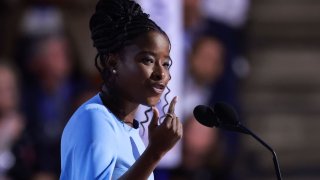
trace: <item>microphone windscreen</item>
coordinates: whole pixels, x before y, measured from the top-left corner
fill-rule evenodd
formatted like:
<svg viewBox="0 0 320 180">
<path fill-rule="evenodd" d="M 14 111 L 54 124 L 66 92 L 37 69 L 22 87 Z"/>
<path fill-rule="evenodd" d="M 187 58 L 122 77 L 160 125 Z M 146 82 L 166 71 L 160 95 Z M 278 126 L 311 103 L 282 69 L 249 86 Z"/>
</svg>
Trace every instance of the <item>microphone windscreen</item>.
<svg viewBox="0 0 320 180">
<path fill-rule="evenodd" d="M 217 118 L 214 112 L 210 107 L 203 105 L 199 105 L 195 107 L 193 112 L 194 116 L 199 123 L 205 126 L 209 127 L 218 126 Z"/>
<path fill-rule="evenodd" d="M 238 116 L 235 110 L 229 105 L 225 103 L 219 102 L 220 103 L 216 103 L 214 107 L 214 111 L 216 115 L 219 119 L 220 123 L 223 124 L 235 125 L 239 124 Z"/>
</svg>

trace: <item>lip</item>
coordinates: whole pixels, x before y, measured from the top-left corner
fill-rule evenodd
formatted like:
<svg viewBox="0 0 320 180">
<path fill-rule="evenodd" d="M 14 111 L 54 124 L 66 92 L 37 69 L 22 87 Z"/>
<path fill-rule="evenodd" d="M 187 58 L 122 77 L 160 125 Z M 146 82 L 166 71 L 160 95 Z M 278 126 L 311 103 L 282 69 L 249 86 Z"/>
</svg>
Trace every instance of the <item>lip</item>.
<svg viewBox="0 0 320 180">
<path fill-rule="evenodd" d="M 162 94 L 164 91 L 166 86 L 162 83 L 155 83 L 151 85 L 153 91 L 158 94 Z"/>
</svg>

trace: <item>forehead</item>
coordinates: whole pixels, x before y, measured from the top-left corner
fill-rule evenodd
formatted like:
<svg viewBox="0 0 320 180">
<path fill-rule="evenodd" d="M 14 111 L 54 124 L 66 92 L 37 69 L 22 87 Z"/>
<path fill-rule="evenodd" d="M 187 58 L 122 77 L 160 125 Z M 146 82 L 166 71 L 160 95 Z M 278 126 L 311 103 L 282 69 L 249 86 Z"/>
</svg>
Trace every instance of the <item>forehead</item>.
<svg viewBox="0 0 320 180">
<path fill-rule="evenodd" d="M 129 45 L 124 47 L 123 50 L 128 53 L 129 52 L 143 51 L 147 51 L 152 52 L 156 54 L 161 53 L 159 54 L 164 54 L 167 56 L 169 55 L 170 47 L 169 41 L 165 35 L 159 32 L 154 31 L 150 31 L 148 32 L 143 34 L 132 40 L 132 43 Z"/>
</svg>

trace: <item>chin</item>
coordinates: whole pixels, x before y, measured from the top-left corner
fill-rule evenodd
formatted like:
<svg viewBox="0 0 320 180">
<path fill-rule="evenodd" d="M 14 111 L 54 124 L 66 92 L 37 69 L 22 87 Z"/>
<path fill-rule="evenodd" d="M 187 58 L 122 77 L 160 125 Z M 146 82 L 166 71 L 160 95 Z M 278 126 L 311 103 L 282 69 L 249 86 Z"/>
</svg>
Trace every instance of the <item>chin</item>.
<svg viewBox="0 0 320 180">
<path fill-rule="evenodd" d="M 160 99 L 160 97 L 151 97 L 149 98 L 148 98 L 144 104 L 146 106 L 151 106 L 149 107 L 154 106 L 155 106 L 159 103 Z"/>
</svg>

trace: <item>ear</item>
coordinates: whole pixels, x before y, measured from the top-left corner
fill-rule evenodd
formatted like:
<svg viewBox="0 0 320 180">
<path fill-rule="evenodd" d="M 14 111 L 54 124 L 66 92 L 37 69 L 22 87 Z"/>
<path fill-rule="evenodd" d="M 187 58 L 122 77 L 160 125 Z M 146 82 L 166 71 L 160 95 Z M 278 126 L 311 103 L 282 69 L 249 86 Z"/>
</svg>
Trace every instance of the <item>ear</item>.
<svg viewBox="0 0 320 180">
<path fill-rule="evenodd" d="M 117 54 L 111 53 L 110 53 L 108 58 L 106 62 L 107 68 L 112 69 L 110 70 L 117 69 L 118 61 L 119 63 L 119 58 Z"/>
</svg>

